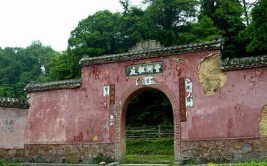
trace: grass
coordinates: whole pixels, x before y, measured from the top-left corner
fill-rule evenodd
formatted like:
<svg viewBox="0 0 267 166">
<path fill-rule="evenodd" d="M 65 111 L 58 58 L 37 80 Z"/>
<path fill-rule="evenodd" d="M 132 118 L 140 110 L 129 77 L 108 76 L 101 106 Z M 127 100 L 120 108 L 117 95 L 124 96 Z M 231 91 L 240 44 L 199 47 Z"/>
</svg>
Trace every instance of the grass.
<svg viewBox="0 0 267 166">
<path fill-rule="evenodd" d="M 155 140 L 149 139 L 136 139 L 138 140 L 132 139 L 134 140 L 128 139 L 126 142 L 126 150 L 127 148 L 126 157 L 126 163 L 130 163 L 155 164 L 161 164 L 170 163 L 174 161 L 174 142 L 173 138 L 164 138 L 162 139 L 153 139 Z"/>
<path fill-rule="evenodd" d="M 212 163 L 208 163 L 207 166 L 267 166 L 267 161 L 255 162 L 257 161 L 250 161 L 252 162 L 237 163 L 232 163 L 220 164 Z"/>
<path fill-rule="evenodd" d="M 174 159 L 173 155 L 127 155 L 126 158 L 126 163 L 137 164 L 135 163 L 141 164 L 139 163 L 146 164 L 161 164 L 170 163 L 174 161 Z"/>
<path fill-rule="evenodd" d="M 135 140 L 127 139 L 126 142 L 126 163 L 141 164 L 162 164 L 173 163 L 174 161 L 174 142 L 173 138 L 163 138 L 159 139 L 152 140 L 148 139 L 139 139 Z M 221 163 L 223 164 L 209 163 L 206 165 L 210 166 L 267 166 L 267 161 L 258 162 L 252 161 L 248 162 L 240 163 Z M 193 164 L 187 164 L 190 165 L 195 165 Z"/>
<path fill-rule="evenodd" d="M 126 141 L 126 147 L 127 151 L 126 154 L 129 155 L 172 155 L 173 157 L 174 153 L 174 139 L 172 138 L 163 138 L 161 139 L 157 139 L 153 140 L 149 139 L 144 139 L 130 140 L 130 139 Z"/>
<path fill-rule="evenodd" d="M 0 160 L 0 166 L 16 166 L 16 164 L 12 163 L 8 163 L 2 160 Z"/>
</svg>

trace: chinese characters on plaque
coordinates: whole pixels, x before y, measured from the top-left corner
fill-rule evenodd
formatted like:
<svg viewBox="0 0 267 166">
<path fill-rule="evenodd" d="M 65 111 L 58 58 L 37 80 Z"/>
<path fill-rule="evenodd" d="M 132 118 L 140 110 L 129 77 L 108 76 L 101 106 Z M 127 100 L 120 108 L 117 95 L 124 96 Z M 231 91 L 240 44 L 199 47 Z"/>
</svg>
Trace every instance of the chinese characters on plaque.
<svg viewBox="0 0 267 166">
<path fill-rule="evenodd" d="M 110 87 L 108 86 L 104 86 L 103 89 L 103 96 L 109 96 L 110 91 Z"/>
<path fill-rule="evenodd" d="M 180 79 L 179 77 L 179 94 L 180 112 L 181 122 L 186 122 L 187 118 L 187 111 L 186 113 L 187 108 L 193 107 L 192 87 L 192 82 L 189 78 L 185 78 L 181 77 Z"/>
<path fill-rule="evenodd" d="M 192 81 L 190 79 L 186 78 L 185 81 L 185 87 L 187 94 L 185 101 L 186 99 L 186 107 L 193 107 L 193 103 L 192 90 Z"/>
<path fill-rule="evenodd" d="M 103 89 L 103 96 L 110 96 L 110 104 L 115 104 L 115 84 L 110 84 L 110 86 L 104 86 Z"/>
<path fill-rule="evenodd" d="M 151 76 L 147 76 L 149 77 L 144 77 L 142 81 L 142 84 L 145 85 L 149 85 L 156 84 L 156 83 L 153 77 Z"/>
<path fill-rule="evenodd" d="M 126 76 L 135 76 L 144 75 L 155 74 L 162 73 L 163 69 L 163 67 L 162 62 L 155 62 L 153 63 L 145 64 L 131 65 L 126 67 Z"/>
</svg>

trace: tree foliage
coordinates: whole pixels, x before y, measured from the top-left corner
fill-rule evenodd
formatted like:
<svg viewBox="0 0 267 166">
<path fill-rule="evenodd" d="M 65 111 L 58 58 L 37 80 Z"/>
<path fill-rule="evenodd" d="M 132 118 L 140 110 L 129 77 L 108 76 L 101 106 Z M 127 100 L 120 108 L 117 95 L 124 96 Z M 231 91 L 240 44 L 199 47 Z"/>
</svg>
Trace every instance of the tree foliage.
<svg viewBox="0 0 267 166">
<path fill-rule="evenodd" d="M 188 32 L 184 32 L 179 34 L 179 39 L 185 43 L 200 42 L 210 41 L 213 40 L 218 39 L 218 34 L 221 34 L 221 30 L 215 26 L 215 25 L 212 19 L 209 17 L 205 15 L 204 15 L 200 17 L 197 23 L 192 24 L 187 28 L 191 30 Z"/>
<path fill-rule="evenodd" d="M 259 54 L 262 53 L 266 53 L 267 47 L 267 0 L 259 0 L 258 2 L 252 11 L 252 22 L 249 28 L 248 29 L 248 35 L 251 40 L 251 41 L 248 46 L 247 49 L 249 52 L 255 52 Z"/>
<path fill-rule="evenodd" d="M 24 98 L 27 96 L 23 90 L 26 85 L 31 81 L 37 80 L 40 76 L 45 74 L 46 63 L 55 51 L 51 47 L 43 46 L 39 41 L 35 41 L 25 49 L 23 48 L 19 48 L 13 47 L 15 48 L 7 47 L 9 48 L 0 49 L 0 76 L 1 74 L 0 81 L 0 96 L 9 97 Z M 42 72 L 41 66 L 44 70 Z"/>
<path fill-rule="evenodd" d="M 68 41 L 68 49 L 60 53 L 47 46 L 43 46 L 41 42 L 35 41 L 26 48 L 22 48 L 12 47 L 0 49 L 0 96 L 17 97 L 26 97 L 23 89 L 31 80 L 41 82 L 76 78 L 80 78 L 80 71 L 79 60 L 85 55 L 91 57 L 125 52 L 139 41 L 150 39 L 155 39 L 165 46 L 193 43 L 214 40 L 220 35 L 224 41 L 223 57 L 238 57 L 252 55 L 263 54 L 267 52 L 267 0 L 260 0 L 252 2 L 247 0 L 143 0 L 147 8 L 142 8 L 131 5 L 130 0 L 119 0 L 124 11 L 120 13 L 118 12 L 113 13 L 107 10 L 97 12 L 80 21 L 77 27 L 70 33 L 70 37 Z M 156 91 L 146 93 L 142 93 L 133 99 L 128 110 L 129 116 L 133 118 L 127 121 L 132 124 L 138 124 L 144 121 L 152 125 L 171 121 L 171 112 L 165 113 L 172 108 L 165 95 Z"/>
<path fill-rule="evenodd" d="M 168 30 L 178 30 L 182 27 L 190 23 L 195 19 L 197 15 L 197 11 L 196 8 L 198 4 L 198 0 L 146 0 L 146 3 L 149 3 L 149 5 L 145 12 L 148 16 L 153 22 L 155 24 L 162 27 L 163 29 Z"/>
<path fill-rule="evenodd" d="M 240 33 L 242 33 L 245 29 L 244 19 L 241 17 L 245 14 L 244 13 L 243 7 L 239 1 L 240 0 L 202 0 L 201 7 L 200 16 L 205 16 L 210 18 L 213 22 L 215 27 L 219 29 L 222 36 L 225 42 L 225 45 L 223 53 L 223 57 L 236 57 L 244 54 L 245 50 L 246 40 L 240 37 Z"/>
<path fill-rule="evenodd" d="M 120 39 L 118 37 L 120 32 L 117 25 L 121 24 L 120 23 L 121 15 L 120 13 L 113 13 L 107 10 L 104 11 L 100 11 L 91 16 L 88 16 L 88 18 L 81 21 L 77 27 L 71 32 L 71 36 L 69 40 L 69 48 L 76 54 L 81 58 L 84 53 L 90 56 L 98 56 L 106 54 L 112 54 L 116 53 L 116 49 L 120 47 L 119 42 Z"/>
</svg>

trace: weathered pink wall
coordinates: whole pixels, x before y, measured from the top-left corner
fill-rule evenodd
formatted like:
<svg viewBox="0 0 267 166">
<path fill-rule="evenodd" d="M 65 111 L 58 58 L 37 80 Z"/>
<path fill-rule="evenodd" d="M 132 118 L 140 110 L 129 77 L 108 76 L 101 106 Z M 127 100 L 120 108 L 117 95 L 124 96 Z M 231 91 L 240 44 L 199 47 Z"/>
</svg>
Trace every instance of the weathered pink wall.
<svg viewBox="0 0 267 166">
<path fill-rule="evenodd" d="M 103 87 L 111 84 L 115 84 L 115 105 L 120 101 L 123 94 L 135 85 L 136 80 L 141 81 L 144 76 L 128 77 L 125 76 L 125 68 L 129 65 L 163 61 L 163 73 L 159 74 L 153 75 L 157 84 L 162 84 L 172 90 L 178 100 L 179 95 L 178 90 L 178 77 L 186 77 L 193 78 L 194 82 L 198 81 L 197 76 L 197 69 L 201 58 L 218 51 L 203 51 L 205 52 L 183 54 L 176 56 L 163 57 L 138 60 L 121 62 L 99 65 L 86 66 L 82 67 L 82 81 L 81 88 L 56 90 L 40 92 L 29 93 L 29 102 L 31 106 L 28 113 L 26 133 L 26 143 L 75 143 L 114 142 L 114 126 L 110 126 L 109 121 L 109 115 L 112 108 L 109 103 L 109 96 L 103 96 Z"/>
<path fill-rule="evenodd" d="M 23 149 L 24 147 L 24 134 L 26 121 L 27 109 L 16 108 L 12 108 L 0 107 L 0 148 L 11 149 Z"/>
<path fill-rule="evenodd" d="M 224 72 L 227 74 L 227 82 L 214 96 L 205 96 L 202 86 L 196 77 L 193 77 L 193 93 L 194 107 L 188 110 L 188 115 L 187 122 L 182 124 L 182 139 L 188 140 L 201 139 L 227 138 L 250 137 L 259 137 L 258 120 L 260 116 L 260 112 L 265 104 L 267 104 L 267 71 L 265 66 L 261 68 L 257 68 Z M 198 71 L 191 71 L 196 73 Z"/>
<path fill-rule="evenodd" d="M 29 109 L 27 121 L 26 131 L 25 135 L 26 143 L 36 143 L 34 144 L 53 143 L 63 144 L 65 143 L 108 142 L 108 126 L 109 121 L 107 114 L 109 113 L 101 108 L 95 107 L 93 103 L 97 98 L 91 95 L 92 93 L 88 92 L 85 87 L 80 89 L 70 89 L 58 90 L 42 92 L 31 93 L 29 101 L 32 105 Z"/>
<path fill-rule="evenodd" d="M 53 143 L 101 143 L 114 142 L 114 126 L 110 125 L 109 120 L 109 116 L 111 111 L 121 100 L 123 94 L 129 89 L 134 86 L 136 81 L 141 81 L 144 76 L 128 77 L 125 76 L 125 68 L 129 65 L 162 61 L 164 66 L 163 73 L 153 75 L 157 84 L 161 84 L 172 90 L 177 100 L 179 99 L 178 84 L 178 78 L 181 77 L 191 78 L 193 85 L 193 98 L 194 106 L 187 109 L 187 122 L 181 122 L 181 134 L 182 140 L 194 140 L 220 138 L 228 138 L 255 137 L 259 136 L 258 127 L 258 118 L 263 105 L 267 104 L 267 74 L 266 67 L 226 72 L 227 78 L 226 84 L 212 96 L 205 96 L 203 89 L 198 77 L 198 68 L 200 63 L 203 58 L 211 54 L 220 51 L 202 51 L 204 52 L 180 54 L 166 57 L 153 58 L 88 66 L 82 66 L 82 83 L 80 88 L 74 89 L 66 89 L 29 93 L 31 106 L 29 109 L 25 136 L 26 142 L 30 144 Z M 115 84 L 115 106 L 111 106 L 109 102 L 109 96 L 103 96 L 103 87 L 111 84 Z"/>
</svg>

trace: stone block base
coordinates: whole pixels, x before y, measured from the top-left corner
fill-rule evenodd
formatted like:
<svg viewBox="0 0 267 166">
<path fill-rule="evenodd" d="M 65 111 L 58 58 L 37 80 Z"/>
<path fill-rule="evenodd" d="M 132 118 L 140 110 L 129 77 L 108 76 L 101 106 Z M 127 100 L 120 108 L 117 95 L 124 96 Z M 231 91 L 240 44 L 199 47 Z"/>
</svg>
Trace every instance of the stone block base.
<svg viewBox="0 0 267 166">
<path fill-rule="evenodd" d="M 98 163 L 102 161 L 110 162 L 114 160 L 114 144 L 70 144 L 66 145 L 54 144 L 28 144 L 22 149 L 0 149 L 0 158 L 5 160 L 9 162 L 16 162 L 49 163 L 70 163 L 74 164 L 81 163 L 85 164 Z"/>
<path fill-rule="evenodd" d="M 253 160 L 256 161 L 267 160 L 267 137 L 262 137 L 260 138 L 248 138 L 226 139 L 206 140 L 184 141 L 181 142 L 181 149 L 182 159 L 186 162 L 190 163 L 191 162 L 198 163 L 217 162 L 215 163 L 226 162 L 238 162 L 249 161 Z"/>
</svg>

